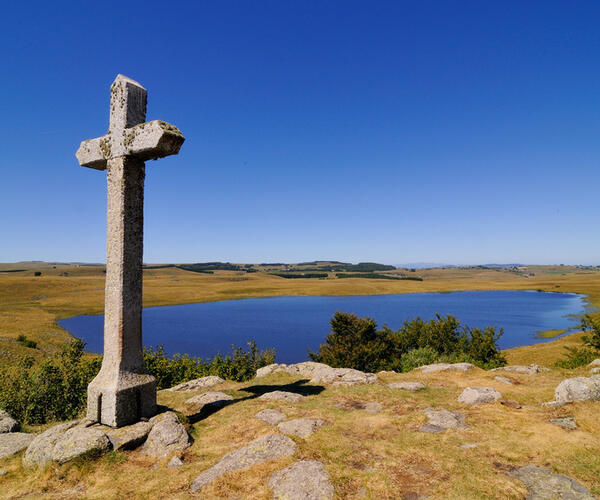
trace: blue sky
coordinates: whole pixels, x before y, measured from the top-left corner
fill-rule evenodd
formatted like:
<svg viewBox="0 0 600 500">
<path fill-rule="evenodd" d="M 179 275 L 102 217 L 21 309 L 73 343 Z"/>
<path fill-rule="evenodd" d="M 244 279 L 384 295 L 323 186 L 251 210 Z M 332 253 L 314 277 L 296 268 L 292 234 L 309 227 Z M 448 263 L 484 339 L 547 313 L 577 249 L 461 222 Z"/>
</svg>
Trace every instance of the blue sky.
<svg viewBox="0 0 600 500">
<path fill-rule="evenodd" d="M 479 2 L 229 1 L 147 2 L 9 2 L 0 19 L 3 154 L 0 160 L 0 261 L 32 260 L 103 261 L 105 256 L 106 173 L 79 167 L 74 156 L 80 141 L 107 132 L 109 85 L 119 72 L 139 81 L 149 90 L 148 119 L 162 119 L 177 125 L 187 137 L 179 155 L 147 164 L 145 218 L 145 262 L 196 262 L 216 260 L 242 262 L 293 262 L 326 258 L 347 261 L 477 263 L 502 262 L 599 264 L 598 189 L 600 182 L 600 6 L 599 2 Z"/>
</svg>

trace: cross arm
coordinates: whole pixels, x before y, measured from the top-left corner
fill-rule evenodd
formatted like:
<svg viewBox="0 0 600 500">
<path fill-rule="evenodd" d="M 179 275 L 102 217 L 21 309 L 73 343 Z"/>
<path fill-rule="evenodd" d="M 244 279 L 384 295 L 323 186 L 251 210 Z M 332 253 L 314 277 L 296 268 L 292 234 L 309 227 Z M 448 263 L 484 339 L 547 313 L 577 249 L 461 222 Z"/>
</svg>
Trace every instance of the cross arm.
<svg viewBox="0 0 600 500">
<path fill-rule="evenodd" d="M 101 137 L 88 140 L 82 142 L 76 154 L 80 165 L 101 170 L 106 169 L 106 160 L 123 156 L 132 156 L 144 161 L 177 154 L 185 139 L 178 128 L 164 121 L 155 120 L 124 129 L 122 137 L 112 137 L 113 134 L 109 133 Z"/>
</svg>

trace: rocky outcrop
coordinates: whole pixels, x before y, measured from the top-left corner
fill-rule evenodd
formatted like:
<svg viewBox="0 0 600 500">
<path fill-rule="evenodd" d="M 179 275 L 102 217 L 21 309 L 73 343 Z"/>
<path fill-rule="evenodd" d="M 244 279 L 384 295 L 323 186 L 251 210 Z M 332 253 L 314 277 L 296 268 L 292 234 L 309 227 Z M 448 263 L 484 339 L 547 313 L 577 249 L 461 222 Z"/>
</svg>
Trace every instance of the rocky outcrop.
<svg viewBox="0 0 600 500">
<path fill-rule="evenodd" d="M 442 432 L 447 429 L 468 429 L 469 427 L 465 422 L 465 418 L 462 414 L 442 408 L 428 408 L 422 411 L 428 417 L 428 422 L 419 428 L 419 432 L 434 433 Z"/>
<path fill-rule="evenodd" d="M 173 412 L 165 412 L 154 417 L 149 421 L 153 426 L 141 450 L 142 454 L 158 457 L 165 457 L 174 452 L 182 451 L 191 446 L 192 442 L 185 428 L 180 422 L 178 416 Z"/>
<path fill-rule="evenodd" d="M 195 405 L 204 406 L 209 405 L 216 408 L 221 407 L 226 405 L 228 401 L 232 401 L 234 399 L 231 395 L 221 392 L 209 391 L 193 397 L 185 401 L 185 405 Z"/>
<path fill-rule="evenodd" d="M 173 387 L 166 390 L 171 391 L 192 391 L 210 387 L 220 384 L 226 381 L 220 377 L 216 376 L 207 376 L 204 377 L 188 381 Z"/>
<path fill-rule="evenodd" d="M 591 368 L 596 367 L 600 367 L 600 358 L 596 358 L 598 359 L 595 359 L 587 365 Z"/>
<path fill-rule="evenodd" d="M 453 371 L 466 372 L 471 369 L 476 367 L 470 363 L 436 363 L 434 364 L 426 365 L 416 368 L 416 370 L 420 370 L 422 373 L 432 373 L 442 371 Z"/>
<path fill-rule="evenodd" d="M 411 391 L 417 391 L 425 389 L 427 387 L 423 383 L 419 382 L 397 382 L 393 383 L 386 384 L 390 389 L 401 389 Z"/>
<path fill-rule="evenodd" d="M 0 434 L 4 433 L 8 433 L 17 432 L 20 427 L 18 422 L 6 411 L 0 410 Z"/>
<path fill-rule="evenodd" d="M 0 459 L 13 455 L 27 448 L 36 436 L 31 434 L 16 432 L 6 433 L 0 434 Z"/>
<path fill-rule="evenodd" d="M 192 493 L 197 493 L 205 486 L 224 474 L 231 472 L 245 469 L 264 462 L 294 455 L 297 449 L 297 445 L 289 437 L 278 434 L 272 434 L 257 439 L 253 441 L 248 445 L 233 451 L 225 455 L 219 462 L 196 477 L 192 484 L 191 489 Z"/>
<path fill-rule="evenodd" d="M 257 413 L 254 417 L 270 425 L 276 425 L 281 422 L 286 418 L 284 414 L 280 411 L 275 409 L 266 409 Z"/>
<path fill-rule="evenodd" d="M 105 433 L 98 429 L 90 427 L 76 426 L 66 431 L 64 435 L 58 440 L 53 448 L 51 456 L 51 460 L 61 464 L 83 455 L 94 452 L 103 452 L 108 450 L 112 447 L 110 441 Z"/>
<path fill-rule="evenodd" d="M 268 484 L 273 491 L 273 498 L 277 499 L 296 500 L 307 500 L 316 499 L 323 500 L 332 499 L 334 495 L 334 489 L 329 479 L 329 476 L 322 463 L 314 460 L 303 460 L 272 474 Z"/>
<path fill-rule="evenodd" d="M 563 380 L 555 389 L 555 401 L 560 404 L 571 402 L 591 400 L 595 400 L 600 399 L 600 375 L 593 375 L 589 378 L 583 377 L 576 377 Z"/>
<path fill-rule="evenodd" d="M 100 428 L 108 437 L 114 450 L 134 449 L 144 443 L 153 426 L 150 422 L 139 422 L 135 424 L 119 428 L 113 428 L 102 426 Z"/>
<path fill-rule="evenodd" d="M 514 381 L 511 379 L 507 377 L 499 376 L 497 376 L 493 378 L 495 381 L 503 383 L 509 385 L 515 385 Z"/>
<path fill-rule="evenodd" d="M 323 420 L 310 418 L 299 418 L 279 423 L 278 428 L 283 434 L 296 436 L 305 438 L 311 435 L 324 424 Z"/>
<path fill-rule="evenodd" d="M 283 364 L 274 364 L 266 366 L 257 370 L 256 377 L 262 377 L 279 371 L 285 372 L 291 375 L 309 378 L 311 383 L 331 383 L 335 385 L 355 385 L 372 384 L 378 381 L 376 374 L 368 373 L 349 368 L 333 368 L 323 363 L 311 362 L 303 362 L 289 365 Z"/>
<path fill-rule="evenodd" d="M 532 364 L 530 365 L 510 365 L 493 369 L 490 371 L 505 371 L 531 375 L 539 373 L 543 371 L 548 371 L 549 369 L 536 364 Z"/>
<path fill-rule="evenodd" d="M 474 405 L 487 403 L 496 401 L 502 398 L 502 394 L 492 387 L 466 387 L 458 398 L 458 401 L 465 404 Z"/>
<path fill-rule="evenodd" d="M 303 395 L 291 392 L 285 391 L 271 391 L 273 392 L 268 392 L 261 395 L 258 399 L 262 400 L 277 401 L 282 401 L 295 402 L 302 401 L 305 397 Z"/>
<path fill-rule="evenodd" d="M 66 432 L 77 425 L 80 421 L 74 421 L 57 425 L 37 436 L 34 439 L 28 447 L 23 458 L 23 463 L 28 466 L 40 465 L 41 466 L 53 460 L 53 450 L 58 441 L 63 438 Z"/>
<path fill-rule="evenodd" d="M 557 499 L 580 500 L 592 500 L 596 498 L 583 486 L 567 476 L 552 473 L 550 470 L 545 468 L 529 465 L 507 472 L 507 474 L 518 479 L 524 483 L 528 493 L 527 500 L 544 500 Z"/>
</svg>

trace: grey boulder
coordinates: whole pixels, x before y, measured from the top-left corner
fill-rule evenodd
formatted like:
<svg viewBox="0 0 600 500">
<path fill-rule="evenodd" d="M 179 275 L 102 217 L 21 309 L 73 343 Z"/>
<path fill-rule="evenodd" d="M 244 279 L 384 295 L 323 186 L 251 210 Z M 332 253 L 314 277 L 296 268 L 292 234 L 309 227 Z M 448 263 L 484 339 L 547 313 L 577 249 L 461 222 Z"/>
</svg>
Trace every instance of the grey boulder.
<svg viewBox="0 0 600 500">
<path fill-rule="evenodd" d="M 7 411 L 0 410 L 0 434 L 4 433 L 8 433 L 17 432 L 19 429 L 19 424 Z"/>
<path fill-rule="evenodd" d="M 152 428 L 152 424 L 149 422 L 137 422 L 135 424 L 119 428 L 112 428 L 103 426 L 99 427 L 106 434 L 110 441 L 113 449 L 117 450 L 130 449 L 134 449 L 143 443 L 146 439 Z"/>
<path fill-rule="evenodd" d="M 329 479 L 329 476 L 322 463 L 314 460 L 302 460 L 272 474 L 268 484 L 273 491 L 273 499 L 298 500 L 328 500 L 333 498 L 334 494 L 334 489 Z"/>
<path fill-rule="evenodd" d="M 205 486 L 226 473 L 246 469 L 253 466 L 267 461 L 274 460 L 293 455 L 297 449 L 297 445 L 289 438 L 280 434 L 272 434 L 257 439 L 253 441 L 248 445 L 233 451 L 225 455 L 219 462 L 196 477 L 191 486 L 191 491 L 195 493 Z"/>
<path fill-rule="evenodd" d="M 466 387 L 458 398 L 459 402 L 472 405 L 481 404 L 497 401 L 502 398 L 502 395 L 495 389 L 491 387 Z"/>
<path fill-rule="evenodd" d="M 593 375 L 589 378 L 583 377 L 576 377 L 563 380 L 555 389 L 555 401 L 561 403 L 573 402 L 578 401 L 595 400 L 600 399 L 600 375 Z"/>
<path fill-rule="evenodd" d="M 52 461 L 53 451 L 54 447 L 57 443 L 65 434 L 69 430 L 76 426 L 80 422 L 74 421 L 57 425 L 36 436 L 28 447 L 23 458 L 23 462 L 26 466 L 43 465 Z"/>
<path fill-rule="evenodd" d="M 31 434 L 16 432 L 0 434 L 0 459 L 10 456 L 27 448 L 36 436 Z"/>
<path fill-rule="evenodd" d="M 428 422 L 419 429 L 420 432 L 433 433 L 442 432 L 447 429 L 468 429 L 469 427 L 465 422 L 465 416 L 459 413 L 450 411 L 443 408 L 428 408 L 422 411 L 428 417 Z"/>
<path fill-rule="evenodd" d="M 433 363 L 435 364 L 426 365 L 415 368 L 424 373 L 432 373 L 442 371 L 454 371 L 465 372 L 475 367 L 470 363 Z"/>
<path fill-rule="evenodd" d="M 180 422 L 177 416 L 174 412 L 165 412 L 154 417 L 149 421 L 153 426 L 143 446 L 140 450 L 142 454 L 163 458 L 172 453 L 184 450 L 191 446 L 191 440 L 185 428 Z"/>
<path fill-rule="evenodd" d="M 545 468 L 530 465 L 521 467 L 507 473 L 509 475 L 518 479 L 524 483 L 528 493 L 527 500 L 552 500 L 556 499 L 573 500 L 592 500 L 596 498 L 583 486 L 567 476 L 552 473 L 550 470 Z"/>
<path fill-rule="evenodd" d="M 532 364 L 530 365 L 510 365 L 493 369 L 492 371 L 505 371 L 531 375 L 539 373 L 543 371 L 547 371 L 549 369 L 536 364 Z"/>
<path fill-rule="evenodd" d="M 208 376 L 188 381 L 173 387 L 166 390 L 171 391 L 192 391 L 200 389 L 214 386 L 225 382 L 225 380 L 220 377 L 216 376 Z"/>
<path fill-rule="evenodd" d="M 311 435 L 320 427 L 325 424 L 322 420 L 309 418 L 300 418 L 278 423 L 278 429 L 284 434 L 297 436 L 305 438 Z"/>
<path fill-rule="evenodd" d="M 192 404 L 204 406 L 206 405 L 210 405 L 214 407 L 221 407 L 226 405 L 228 401 L 232 401 L 234 398 L 230 395 L 222 392 L 210 391 L 193 397 L 187 400 L 186 400 L 185 404 Z"/>
<path fill-rule="evenodd" d="M 52 461 L 60 463 L 65 463 L 78 457 L 93 452 L 102 452 L 110 449 L 111 445 L 110 441 L 105 433 L 97 428 L 76 426 L 66 431 L 64 435 L 57 441 L 53 449 L 51 457 Z"/>
<path fill-rule="evenodd" d="M 427 387 L 423 383 L 419 382 L 397 382 L 393 383 L 386 384 L 390 389 L 401 389 L 411 391 L 417 391 L 425 389 Z"/>
</svg>

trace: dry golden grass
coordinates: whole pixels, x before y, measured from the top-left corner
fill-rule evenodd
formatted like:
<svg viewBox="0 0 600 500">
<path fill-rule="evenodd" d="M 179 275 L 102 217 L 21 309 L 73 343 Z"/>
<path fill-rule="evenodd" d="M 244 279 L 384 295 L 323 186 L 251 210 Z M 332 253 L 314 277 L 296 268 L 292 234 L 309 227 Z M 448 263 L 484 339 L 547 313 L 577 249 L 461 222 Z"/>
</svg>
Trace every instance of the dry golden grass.
<svg viewBox="0 0 600 500">
<path fill-rule="evenodd" d="M 255 397 L 261 392 L 287 386 L 297 380 L 286 374 L 276 374 L 262 379 L 243 383 L 227 383 L 212 389 L 228 392 L 236 398 L 235 402 L 199 420 L 195 408 L 184 405 L 184 400 L 200 392 L 184 393 L 159 392 L 159 402 L 189 416 L 195 443 L 184 454 L 185 465 L 179 469 L 168 469 L 164 460 L 158 463 L 135 452 L 113 453 L 101 458 L 33 471 L 23 469 L 19 456 L 0 462 L 0 467 L 9 472 L 2 479 L 1 498 L 78 498 L 101 499 L 190 498 L 189 485 L 198 474 L 215 463 L 226 453 L 274 430 L 253 416 L 263 408 L 279 408 L 288 418 L 319 417 L 327 424 L 307 439 L 295 438 L 299 449 L 295 457 L 271 462 L 222 477 L 201 491 L 200 499 L 227 498 L 262 499 L 272 498 L 267 484 L 269 475 L 298 459 L 315 459 L 325 463 L 336 491 L 336 498 L 398 499 L 413 493 L 439 499 L 524 498 L 523 485 L 505 474 L 511 467 L 528 464 L 543 466 L 575 478 L 596 493 L 600 493 L 600 421 L 596 418 L 595 403 L 579 403 L 558 409 L 536 406 L 530 409 L 516 409 L 496 403 L 471 407 L 458 403 L 457 397 L 465 386 L 492 386 L 499 390 L 505 399 L 532 406 L 550 399 L 563 374 L 555 370 L 534 375 L 509 374 L 521 384 L 511 386 L 492 380 L 497 373 L 474 369 L 467 373 L 399 374 L 388 372 L 380 374 L 380 385 L 344 387 L 297 385 L 311 388 L 314 393 L 299 403 L 261 401 Z M 416 431 L 426 420 L 421 410 L 431 406 L 440 406 L 464 413 L 470 428 L 466 430 L 449 430 L 440 434 L 424 434 Z M 420 380 L 429 387 L 416 393 L 390 389 L 384 384 L 403 380 Z M 566 415 L 575 416 L 579 430 L 569 431 L 548 423 L 549 418 Z M 352 408 L 352 402 L 377 401 L 383 405 L 383 412 L 374 415 Z M 478 443 L 477 449 L 462 450 L 458 447 L 465 443 Z"/>
</svg>

